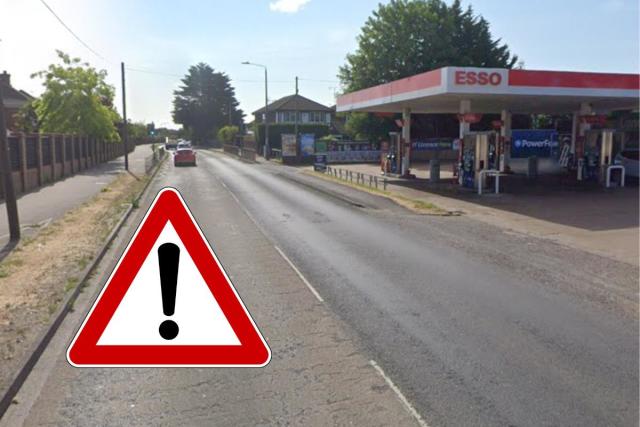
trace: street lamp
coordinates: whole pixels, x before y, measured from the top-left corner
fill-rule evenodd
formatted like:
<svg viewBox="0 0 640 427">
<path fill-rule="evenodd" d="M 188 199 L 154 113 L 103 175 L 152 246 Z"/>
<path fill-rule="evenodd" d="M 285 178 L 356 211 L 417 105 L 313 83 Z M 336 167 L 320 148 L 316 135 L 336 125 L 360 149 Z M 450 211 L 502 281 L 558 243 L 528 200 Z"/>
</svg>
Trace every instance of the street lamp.
<svg viewBox="0 0 640 427">
<path fill-rule="evenodd" d="M 265 144 L 263 148 L 263 155 L 266 160 L 268 160 L 270 156 L 269 132 L 268 131 L 268 86 L 267 67 L 263 65 L 254 63 L 247 61 L 245 61 L 240 64 L 245 65 L 250 65 L 264 68 L 265 86 L 265 113 L 264 117 L 265 137 Z"/>
</svg>

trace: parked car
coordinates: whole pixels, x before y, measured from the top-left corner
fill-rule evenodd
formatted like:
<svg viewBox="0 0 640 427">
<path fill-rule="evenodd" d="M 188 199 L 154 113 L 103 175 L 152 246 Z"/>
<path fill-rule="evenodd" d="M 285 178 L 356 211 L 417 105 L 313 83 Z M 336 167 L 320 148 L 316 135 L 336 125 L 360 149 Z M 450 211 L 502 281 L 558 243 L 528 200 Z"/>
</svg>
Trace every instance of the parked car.
<svg viewBox="0 0 640 427">
<path fill-rule="evenodd" d="M 178 147 L 173 157 L 174 161 L 174 166 L 196 166 L 196 152 L 192 148 L 188 147 Z"/>
<path fill-rule="evenodd" d="M 632 148 L 630 149 L 626 149 L 620 152 L 615 158 L 615 163 L 624 166 L 625 170 L 625 176 L 633 178 L 638 179 L 639 175 L 639 165 L 640 149 L 636 148 Z"/>
</svg>

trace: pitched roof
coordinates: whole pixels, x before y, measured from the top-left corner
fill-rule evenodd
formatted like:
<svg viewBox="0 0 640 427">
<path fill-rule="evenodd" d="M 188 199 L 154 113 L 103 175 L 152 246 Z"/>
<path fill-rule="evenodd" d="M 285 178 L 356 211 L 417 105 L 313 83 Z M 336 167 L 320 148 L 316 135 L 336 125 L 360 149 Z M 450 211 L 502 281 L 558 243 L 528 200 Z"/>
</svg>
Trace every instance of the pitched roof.
<svg viewBox="0 0 640 427">
<path fill-rule="evenodd" d="M 300 111 L 322 111 L 331 112 L 330 108 L 326 106 L 309 99 L 298 94 L 286 96 L 275 101 L 268 105 L 268 111 L 282 111 L 284 110 L 291 111 L 297 110 Z M 254 115 L 264 113 L 265 108 L 263 107 L 253 112 Z"/>
</svg>

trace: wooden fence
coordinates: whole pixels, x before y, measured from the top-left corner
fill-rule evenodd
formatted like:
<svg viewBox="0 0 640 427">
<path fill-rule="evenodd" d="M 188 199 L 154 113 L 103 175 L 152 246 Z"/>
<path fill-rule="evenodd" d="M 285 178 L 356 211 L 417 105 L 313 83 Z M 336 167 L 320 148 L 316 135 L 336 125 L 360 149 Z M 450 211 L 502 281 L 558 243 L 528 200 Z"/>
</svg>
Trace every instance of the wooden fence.
<svg viewBox="0 0 640 427">
<path fill-rule="evenodd" d="M 42 186 L 75 174 L 83 170 L 124 155 L 124 144 L 120 142 L 110 142 L 84 136 L 53 134 L 35 134 L 11 133 L 8 138 L 10 164 L 15 189 L 17 194 L 25 193 Z M 0 185 L 0 198 L 4 198 L 4 185 Z M 130 145 L 131 152 L 134 148 L 135 144 Z"/>
</svg>

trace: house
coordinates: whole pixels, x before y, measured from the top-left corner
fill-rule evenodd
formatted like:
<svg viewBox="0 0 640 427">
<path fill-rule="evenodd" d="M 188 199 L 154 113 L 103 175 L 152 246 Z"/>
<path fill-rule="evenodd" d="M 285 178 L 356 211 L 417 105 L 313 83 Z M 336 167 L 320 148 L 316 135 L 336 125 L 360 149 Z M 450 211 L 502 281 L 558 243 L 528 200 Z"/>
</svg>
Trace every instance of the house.
<svg viewBox="0 0 640 427">
<path fill-rule="evenodd" d="M 290 124 L 295 123 L 296 111 L 298 112 L 298 124 L 323 124 L 331 126 L 334 115 L 334 111 L 330 108 L 298 94 L 294 94 L 279 99 L 268 105 L 268 120 L 269 124 Z M 264 119 L 265 108 L 264 107 L 253 112 L 255 119 L 255 123 L 263 123 Z"/>
<path fill-rule="evenodd" d="M 0 85 L 2 85 L 3 102 L 5 109 L 5 117 L 6 125 L 8 130 L 15 130 L 15 114 L 26 104 L 35 98 L 24 91 L 13 88 L 10 81 L 10 75 L 4 70 L 0 75 Z"/>
</svg>

